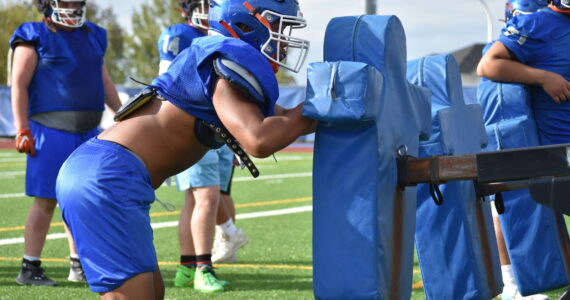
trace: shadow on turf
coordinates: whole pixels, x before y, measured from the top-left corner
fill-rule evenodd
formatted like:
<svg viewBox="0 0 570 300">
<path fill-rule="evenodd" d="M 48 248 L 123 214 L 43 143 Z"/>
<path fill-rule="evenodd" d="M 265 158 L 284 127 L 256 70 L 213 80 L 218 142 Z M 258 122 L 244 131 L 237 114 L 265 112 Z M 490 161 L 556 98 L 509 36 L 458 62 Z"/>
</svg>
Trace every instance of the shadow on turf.
<svg viewBox="0 0 570 300">
<path fill-rule="evenodd" d="M 44 273 L 51 279 L 57 282 L 58 286 L 62 287 L 73 288 L 86 288 L 88 284 L 79 282 L 71 282 L 66 279 L 69 273 L 69 267 L 48 267 L 44 269 Z M 20 269 L 19 263 L 15 263 L 14 266 L 5 267 L 7 266 L 0 267 L 0 286 L 19 286 L 15 281 Z"/>
</svg>

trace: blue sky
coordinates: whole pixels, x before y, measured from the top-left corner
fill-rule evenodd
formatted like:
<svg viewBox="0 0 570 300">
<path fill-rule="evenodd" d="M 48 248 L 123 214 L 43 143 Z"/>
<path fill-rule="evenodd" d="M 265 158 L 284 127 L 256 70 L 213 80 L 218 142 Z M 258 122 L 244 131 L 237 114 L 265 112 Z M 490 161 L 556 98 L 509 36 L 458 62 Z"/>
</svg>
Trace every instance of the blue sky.
<svg viewBox="0 0 570 300">
<path fill-rule="evenodd" d="M 406 32 L 408 59 L 413 59 L 435 53 L 447 53 L 474 43 L 483 43 L 487 41 L 487 27 L 486 16 L 480 0 L 463 0 L 459 1 L 447 0 L 379 0 L 377 4 L 378 14 L 398 16 L 402 22 Z M 364 0 L 299 0 L 303 12 L 308 22 L 308 27 L 299 32 L 299 36 L 311 40 L 311 49 L 306 62 L 321 61 L 324 33 L 328 22 L 332 17 L 363 14 L 364 8 Z M 103 6 L 112 6 L 118 17 L 120 23 L 129 30 L 131 22 L 130 17 L 137 5 L 148 0 L 87 0 L 94 1 Z M 484 0 L 491 10 L 495 37 L 497 37 L 503 24 L 497 20 L 504 18 L 504 4 L 507 0 Z M 306 77 L 306 71 L 302 70 L 297 76 L 298 83 L 303 84 Z"/>
</svg>

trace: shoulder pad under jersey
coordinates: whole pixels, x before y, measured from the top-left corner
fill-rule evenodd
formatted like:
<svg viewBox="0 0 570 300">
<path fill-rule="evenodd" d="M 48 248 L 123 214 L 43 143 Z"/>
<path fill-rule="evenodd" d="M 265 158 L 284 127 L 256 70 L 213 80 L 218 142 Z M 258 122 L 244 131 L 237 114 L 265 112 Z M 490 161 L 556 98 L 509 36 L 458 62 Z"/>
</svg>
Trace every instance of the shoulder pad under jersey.
<svg viewBox="0 0 570 300">
<path fill-rule="evenodd" d="M 214 65 L 217 75 L 227 80 L 232 84 L 240 89 L 252 98 L 259 102 L 264 102 L 264 93 L 262 88 L 255 76 L 246 69 L 237 63 L 222 57 L 220 57 L 215 60 Z"/>
</svg>

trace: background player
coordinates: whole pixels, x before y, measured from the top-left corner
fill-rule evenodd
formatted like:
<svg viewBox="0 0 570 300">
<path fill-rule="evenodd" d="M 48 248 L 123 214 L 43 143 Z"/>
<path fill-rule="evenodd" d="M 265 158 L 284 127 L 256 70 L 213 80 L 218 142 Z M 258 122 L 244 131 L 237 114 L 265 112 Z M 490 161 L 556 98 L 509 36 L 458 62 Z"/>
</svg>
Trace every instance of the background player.
<svg viewBox="0 0 570 300">
<path fill-rule="evenodd" d="M 181 191 L 185 191 L 185 202 L 181 212 L 179 222 L 180 262 L 175 277 L 174 285 L 178 287 L 190 286 L 194 284 L 195 269 L 198 261 L 211 263 L 213 257 L 196 257 L 195 244 L 211 244 L 214 236 L 213 232 L 201 232 L 206 228 L 212 227 L 202 225 L 216 222 L 216 211 L 219 216 L 221 227 L 232 234 L 225 234 L 226 239 L 218 238 L 217 246 L 224 241 L 232 244 L 223 249 L 232 248 L 232 253 L 248 241 L 240 229 L 236 228 L 224 203 L 220 202 L 221 196 L 220 191 L 228 192 L 232 173 L 234 153 L 225 145 L 220 148 L 208 151 L 200 161 L 188 169 L 176 175 L 177 188 Z M 179 0 L 182 11 L 187 23 L 172 25 L 163 31 L 158 42 L 158 47 L 161 58 L 160 63 L 159 74 L 165 73 L 172 62 L 181 51 L 189 47 L 193 40 L 206 35 L 208 28 L 208 2 L 200 0 Z M 193 286 L 197 289 L 206 291 L 221 290 L 221 287 L 211 286 L 206 282 L 202 282 Z M 229 198 L 230 205 L 232 200 L 229 195 L 224 198 Z M 222 251 L 217 251 L 219 256 Z"/>
<path fill-rule="evenodd" d="M 494 81 L 522 83 L 529 85 L 535 119 L 541 144 L 545 145 L 570 142 L 570 106 L 566 100 L 570 98 L 570 84 L 567 80 L 570 76 L 570 63 L 561 50 L 570 46 L 570 21 L 569 17 L 570 7 L 560 1 L 550 1 L 549 7 L 532 14 L 516 14 L 508 23 L 498 41 L 494 43 L 484 55 L 478 67 L 478 74 Z M 503 277 L 507 290 L 507 284 L 514 285 L 514 278 L 510 269 L 510 263 L 502 236 L 497 234 L 503 268 Z M 538 1 L 524 1 L 529 3 L 544 4 Z M 546 299 L 545 295 L 536 295 L 545 297 L 535 299 Z"/>
<path fill-rule="evenodd" d="M 18 27 L 9 42 L 15 53 L 12 74 L 12 102 L 15 124 L 18 131 L 16 139 L 16 147 L 19 152 L 28 153 L 26 171 L 26 194 L 35 198 L 26 220 L 24 235 L 24 253 L 22 266 L 16 282 L 22 285 L 56 285 L 42 272 L 40 257 L 50 225 L 56 205 L 55 181 L 61 165 L 72 151 L 83 142 L 99 133 L 98 125 L 100 123 L 105 103 L 115 112 L 121 104 L 113 83 L 107 71 L 103 61 L 107 44 L 106 33 L 104 29 L 92 23 L 85 21 L 85 1 L 55 0 L 37 0 L 36 4 L 38 9 L 44 16 L 42 23 L 34 22 L 25 23 Z M 83 281 L 84 277 L 74 244 L 66 227 L 70 251 L 71 269 L 68 277 L 69 281 Z"/>
</svg>

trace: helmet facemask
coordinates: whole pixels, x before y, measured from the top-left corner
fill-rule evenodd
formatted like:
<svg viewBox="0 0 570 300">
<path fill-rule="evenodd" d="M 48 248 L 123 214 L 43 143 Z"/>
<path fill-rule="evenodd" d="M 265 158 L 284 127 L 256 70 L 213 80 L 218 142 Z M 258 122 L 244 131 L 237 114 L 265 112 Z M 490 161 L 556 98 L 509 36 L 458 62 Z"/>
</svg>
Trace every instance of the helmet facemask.
<svg viewBox="0 0 570 300">
<path fill-rule="evenodd" d="M 190 21 L 192 25 L 200 29 L 207 30 L 208 30 L 208 5 L 207 1 L 199 1 L 199 4 L 198 4 L 193 8 Z"/>
<path fill-rule="evenodd" d="M 77 28 L 82 27 L 85 21 L 86 7 L 86 1 L 70 0 L 51 0 L 50 4 L 52 12 L 50 18 L 52 22 L 59 24 L 66 27 L 73 28 Z M 79 2 L 82 6 L 79 8 L 64 8 L 60 7 L 60 2 L 69 2 L 67 3 L 75 2 Z"/>
<path fill-rule="evenodd" d="M 267 28 L 270 32 L 268 40 L 263 43 L 260 49 L 263 55 L 267 57 L 271 62 L 296 73 L 300 70 L 307 56 L 310 43 L 309 41 L 299 38 L 293 36 L 293 30 L 298 29 L 306 28 L 306 21 L 302 18 L 279 14 L 268 10 L 261 12 L 261 17 L 271 25 Z"/>
</svg>

